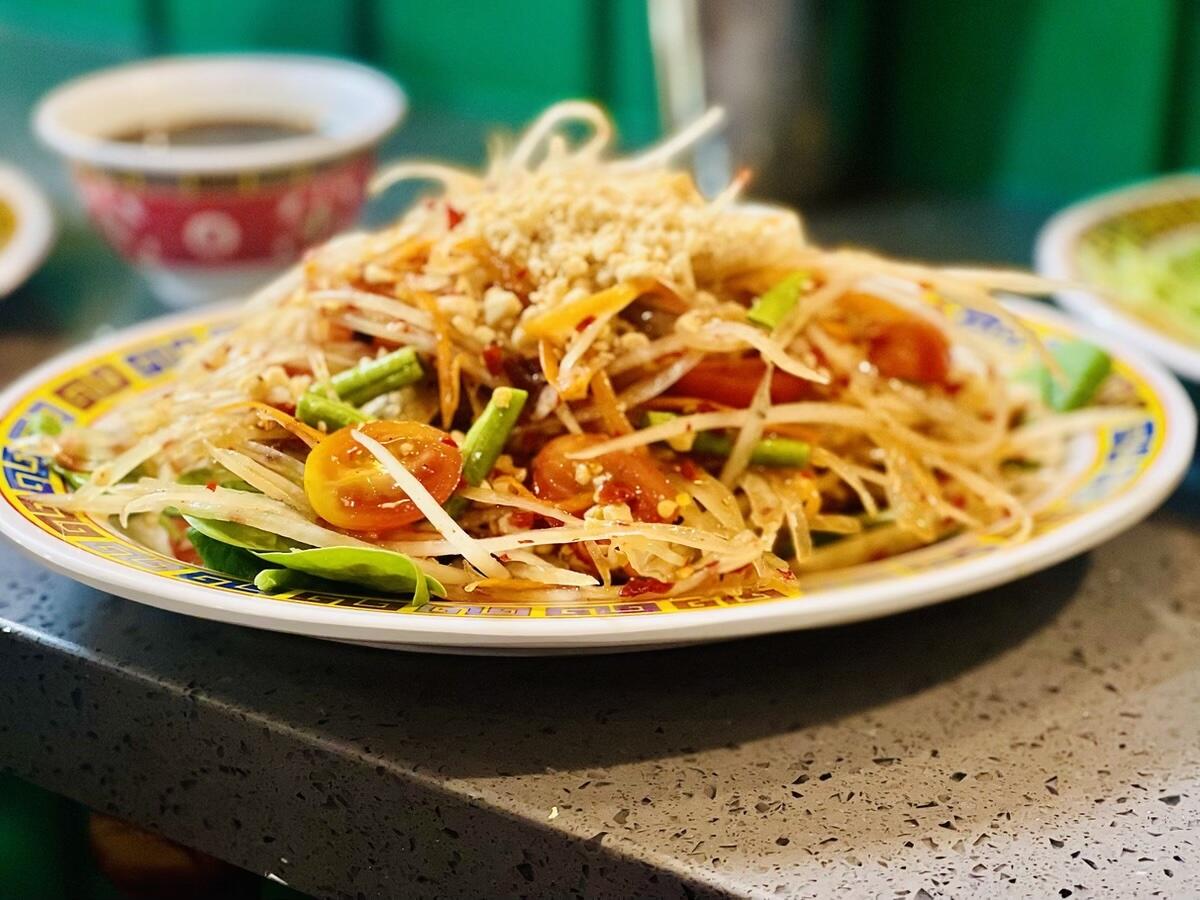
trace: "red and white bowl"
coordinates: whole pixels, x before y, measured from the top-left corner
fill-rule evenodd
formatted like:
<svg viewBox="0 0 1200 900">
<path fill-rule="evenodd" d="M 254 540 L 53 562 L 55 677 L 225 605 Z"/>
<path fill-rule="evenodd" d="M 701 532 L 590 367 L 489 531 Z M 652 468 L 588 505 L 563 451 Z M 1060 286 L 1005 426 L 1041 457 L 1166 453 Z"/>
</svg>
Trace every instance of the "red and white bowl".
<svg viewBox="0 0 1200 900">
<path fill-rule="evenodd" d="M 407 103 L 400 88 L 380 72 L 342 60 L 286 55 L 215 55 L 163 58 L 123 66 L 75 79 L 47 94 L 34 113 L 34 127 L 41 140 L 68 160 L 89 215 L 114 248 L 143 272 L 160 298 L 173 307 L 244 293 L 296 260 L 302 251 L 352 224 L 361 210 L 378 143 L 399 123 Z M 115 140 L 116 136 L 157 124 L 221 120 L 301 122 L 312 128 L 311 133 L 260 142 L 203 146 L 158 146 Z"/>
</svg>

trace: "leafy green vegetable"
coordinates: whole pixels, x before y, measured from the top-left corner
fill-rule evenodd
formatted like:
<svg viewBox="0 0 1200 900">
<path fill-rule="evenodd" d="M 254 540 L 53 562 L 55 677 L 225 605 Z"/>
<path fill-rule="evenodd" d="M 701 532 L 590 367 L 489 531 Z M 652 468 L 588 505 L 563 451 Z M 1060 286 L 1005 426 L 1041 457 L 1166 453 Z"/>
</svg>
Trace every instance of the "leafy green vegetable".
<svg viewBox="0 0 1200 900">
<path fill-rule="evenodd" d="M 254 579 L 255 586 L 265 594 L 278 594 L 288 592 L 304 591 L 331 594 L 341 594 L 354 593 L 358 586 L 314 576 L 295 570 L 283 568 L 268 568 L 262 570 Z"/>
<path fill-rule="evenodd" d="M 181 474 L 177 479 L 177 483 L 185 485 L 205 485 L 214 483 L 222 487 L 249 492 L 259 493 L 258 489 L 248 483 L 222 467 L 202 467 Z"/>
<path fill-rule="evenodd" d="M 293 591 L 308 590 L 316 590 L 318 583 L 331 586 L 331 590 L 336 593 L 338 587 L 337 583 L 318 578 L 293 570 L 281 568 L 265 568 L 257 574 L 254 580 L 255 587 L 264 593 L 275 594 Z"/>
<path fill-rule="evenodd" d="M 441 583 L 421 571 L 409 557 L 399 553 L 378 548 L 330 547 L 286 552 L 262 552 L 257 556 L 268 563 L 329 580 L 363 586 L 382 593 L 411 595 L 415 604 L 428 601 L 431 592 L 437 596 L 445 596 L 445 590 Z"/>
<path fill-rule="evenodd" d="M 1064 378 L 1061 384 L 1045 365 L 1036 367 L 1020 376 L 1023 380 L 1032 381 L 1040 391 L 1044 402 L 1055 411 L 1063 412 L 1076 409 L 1087 404 L 1112 370 L 1112 360 L 1108 353 L 1093 344 L 1083 341 L 1076 340 L 1060 343 L 1051 348 L 1051 353 L 1063 371 Z"/>
<path fill-rule="evenodd" d="M 258 528 L 242 524 L 198 517 L 184 514 L 182 518 L 195 530 L 214 540 L 236 547 L 252 551 L 284 551 L 304 546 L 297 542 Z"/>
<path fill-rule="evenodd" d="M 349 404 L 338 400 L 333 400 L 309 390 L 301 396 L 297 404 L 296 415 L 302 421 L 315 427 L 324 424 L 331 431 L 353 424 L 360 424 L 371 421 L 371 417 Z"/>
<path fill-rule="evenodd" d="M 263 562 L 248 550 L 214 539 L 194 528 L 189 528 L 186 533 L 188 539 L 199 555 L 205 567 L 245 581 L 253 581 L 256 575 L 265 567 Z"/>
<path fill-rule="evenodd" d="M 770 330 L 775 329 L 796 305 L 802 293 L 810 288 L 812 281 L 807 272 L 799 271 L 787 276 L 754 300 L 747 314 L 749 320 Z"/>
</svg>

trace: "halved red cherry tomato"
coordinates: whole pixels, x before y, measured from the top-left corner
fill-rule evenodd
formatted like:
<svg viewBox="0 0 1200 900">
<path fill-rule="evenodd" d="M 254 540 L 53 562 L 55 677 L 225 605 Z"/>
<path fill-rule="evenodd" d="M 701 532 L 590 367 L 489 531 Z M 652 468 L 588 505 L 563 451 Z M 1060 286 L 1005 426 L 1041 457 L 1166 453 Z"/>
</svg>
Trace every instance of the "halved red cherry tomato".
<svg viewBox="0 0 1200 900">
<path fill-rule="evenodd" d="M 745 408 L 751 405 L 754 394 L 766 371 L 766 364 L 757 356 L 746 357 L 721 355 L 706 357 L 671 386 L 667 393 L 679 396 L 699 397 L 732 407 Z M 815 395 L 813 383 L 776 369 L 771 380 L 771 401 L 778 404 L 810 399 Z"/>
<path fill-rule="evenodd" d="M 658 504 L 673 497 L 671 486 L 650 453 L 642 447 L 632 450 L 612 452 L 586 462 L 598 464 L 609 479 L 602 490 L 608 492 L 612 501 L 628 502 L 635 517 L 642 521 L 662 521 L 658 511 Z M 532 476 L 534 491 L 538 496 L 571 509 L 586 508 L 591 505 L 593 486 L 580 484 L 575 475 L 581 463 L 568 455 L 608 439 L 606 435 L 597 434 L 562 435 L 546 444 L 532 462 Z"/>
<path fill-rule="evenodd" d="M 924 383 L 945 384 L 950 372 L 950 354 L 948 342 L 937 328 L 915 318 L 905 321 L 897 321 L 880 325 L 872 331 L 868 346 L 868 357 L 883 376 Z"/>
<path fill-rule="evenodd" d="M 374 457 L 352 437 L 355 428 L 383 444 L 420 482 L 440 504 L 450 497 L 461 479 L 462 455 L 448 434 L 434 427 L 414 422 L 377 421 L 341 429 L 328 436 L 309 453 L 304 470 L 305 493 L 316 512 L 333 525 L 352 531 L 381 531 L 400 527 L 423 518 L 421 512 Z"/>
<path fill-rule="evenodd" d="M 950 372 L 950 348 L 945 335 L 934 326 L 891 302 L 867 293 L 853 292 L 841 298 L 838 304 L 849 314 L 868 341 L 867 356 L 883 376 L 918 382 L 945 384 Z"/>
</svg>

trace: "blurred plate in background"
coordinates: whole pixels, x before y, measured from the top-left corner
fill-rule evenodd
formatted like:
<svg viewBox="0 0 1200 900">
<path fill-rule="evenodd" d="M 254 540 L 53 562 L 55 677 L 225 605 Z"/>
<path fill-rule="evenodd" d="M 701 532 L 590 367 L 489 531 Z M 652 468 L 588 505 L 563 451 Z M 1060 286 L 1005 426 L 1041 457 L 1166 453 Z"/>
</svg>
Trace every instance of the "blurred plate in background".
<svg viewBox="0 0 1200 900">
<path fill-rule="evenodd" d="M 54 231 L 54 222 L 50 207 L 42 192 L 30 179 L 17 169 L 0 163 L 0 297 L 4 297 L 22 284 L 43 261 L 51 245 Z"/>
<path fill-rule="evenodd" d="M 1057 214 L 1041 229 L 1036 246 L 1036 267 L 1041 274 L 1093 286 L 1096 290 L 1075 289 L 1059 291 L 1055 298 L 1069 310 L 1139 346 L 1191 381 L 1200 382 L 1200 175 L 1183 174 L 1125 188 L 1078 203 Z"/>
</svg>

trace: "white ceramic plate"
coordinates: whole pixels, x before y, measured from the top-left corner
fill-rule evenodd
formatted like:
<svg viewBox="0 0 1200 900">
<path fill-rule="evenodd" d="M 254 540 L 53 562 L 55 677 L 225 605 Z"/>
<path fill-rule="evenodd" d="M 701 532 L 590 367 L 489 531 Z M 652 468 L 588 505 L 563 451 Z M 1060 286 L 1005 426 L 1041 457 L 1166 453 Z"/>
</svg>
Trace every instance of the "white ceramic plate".
<svg viewBox="0 0 1200 900">
<path fill-rule="evenodd" d="M 51 568 L 105 591 L 164 609 L 242 625 L 397 648 L 480 653 L 554 653 L 645 648 L 844 623 L 907 610 L 1010 581 L 1084 551 L 1135 524 L 1160 504 L 1180 480 L 1192 457 L 1196 426 L 1194 409 L 1177 382 L 1159 366 L 1039 304 L 1021 300 L 1011 306 L 1050 342 L 1080 335 L 1108 348 L 1117 359 L 1116 372 L 1129 381 L 1144 405 L 1144 414 L 1125 426 L 1103 425 L 1074 438 L 1054 491 L 1041 499 L 1036 536 L 1022 544 L 965 535 L 910 554 L 805 580 L 797 596 L 732 599 L 704 597 L 575 605 L 431 602 L 418 608 L 400 602 L 302 593 L 284 597 L 261 596 L 253 586 L 146 550 L 87 516 L 57 512 L 37 503 L 40 496 L 66 489 L 42 459 L 17 451 L 10 442 L 26 430 L 31 417 L 46 411 L 67 421 L 92 422 L 115 404 L 163 385 L 181 352 L 227 321 L 228 311 L 210 310 L 152 321 L 72 351 L 36 369 L 0 395 L 0 442 L 3 446 L 0 486 L 0 532 Z M 1023 338 L 992 316 L 958 310 L 958 323 L 1020 355 L 1032 354 Z"/>
<path fill-rule="evenodd" d="M 4 297 L 22 284 L 38 267 L 50 248 L 54 232 L 54 221 L 49 204 L 38 187 L 17 169 L 0 164 L 0 298 Z"/>
<path fill-rule="evenodd" d="M 1039 233 L 1035 252 L 1037 271 L 1049 277 L 1079 282 L 1089 281 L 1083 258 L 1088 253 L 1112 260 L 1120 250 L 1144 250 L 1184 236 L 1192 247 L 1200 245 L 1200 175 L 1183 174 L 1113 191 L 1075 204 L 1054 216 Z M 1056 293 L 1056 300 L 1071 312 L 1131 342 L 1191 381 L 1200 382 L 1200 344 L 1171 333 L 1169 326 L 1158 326 L 1133 312 L 1133 306 L 1100 293 L 1083 290 L 1067 290 Z"/>
</svg>

